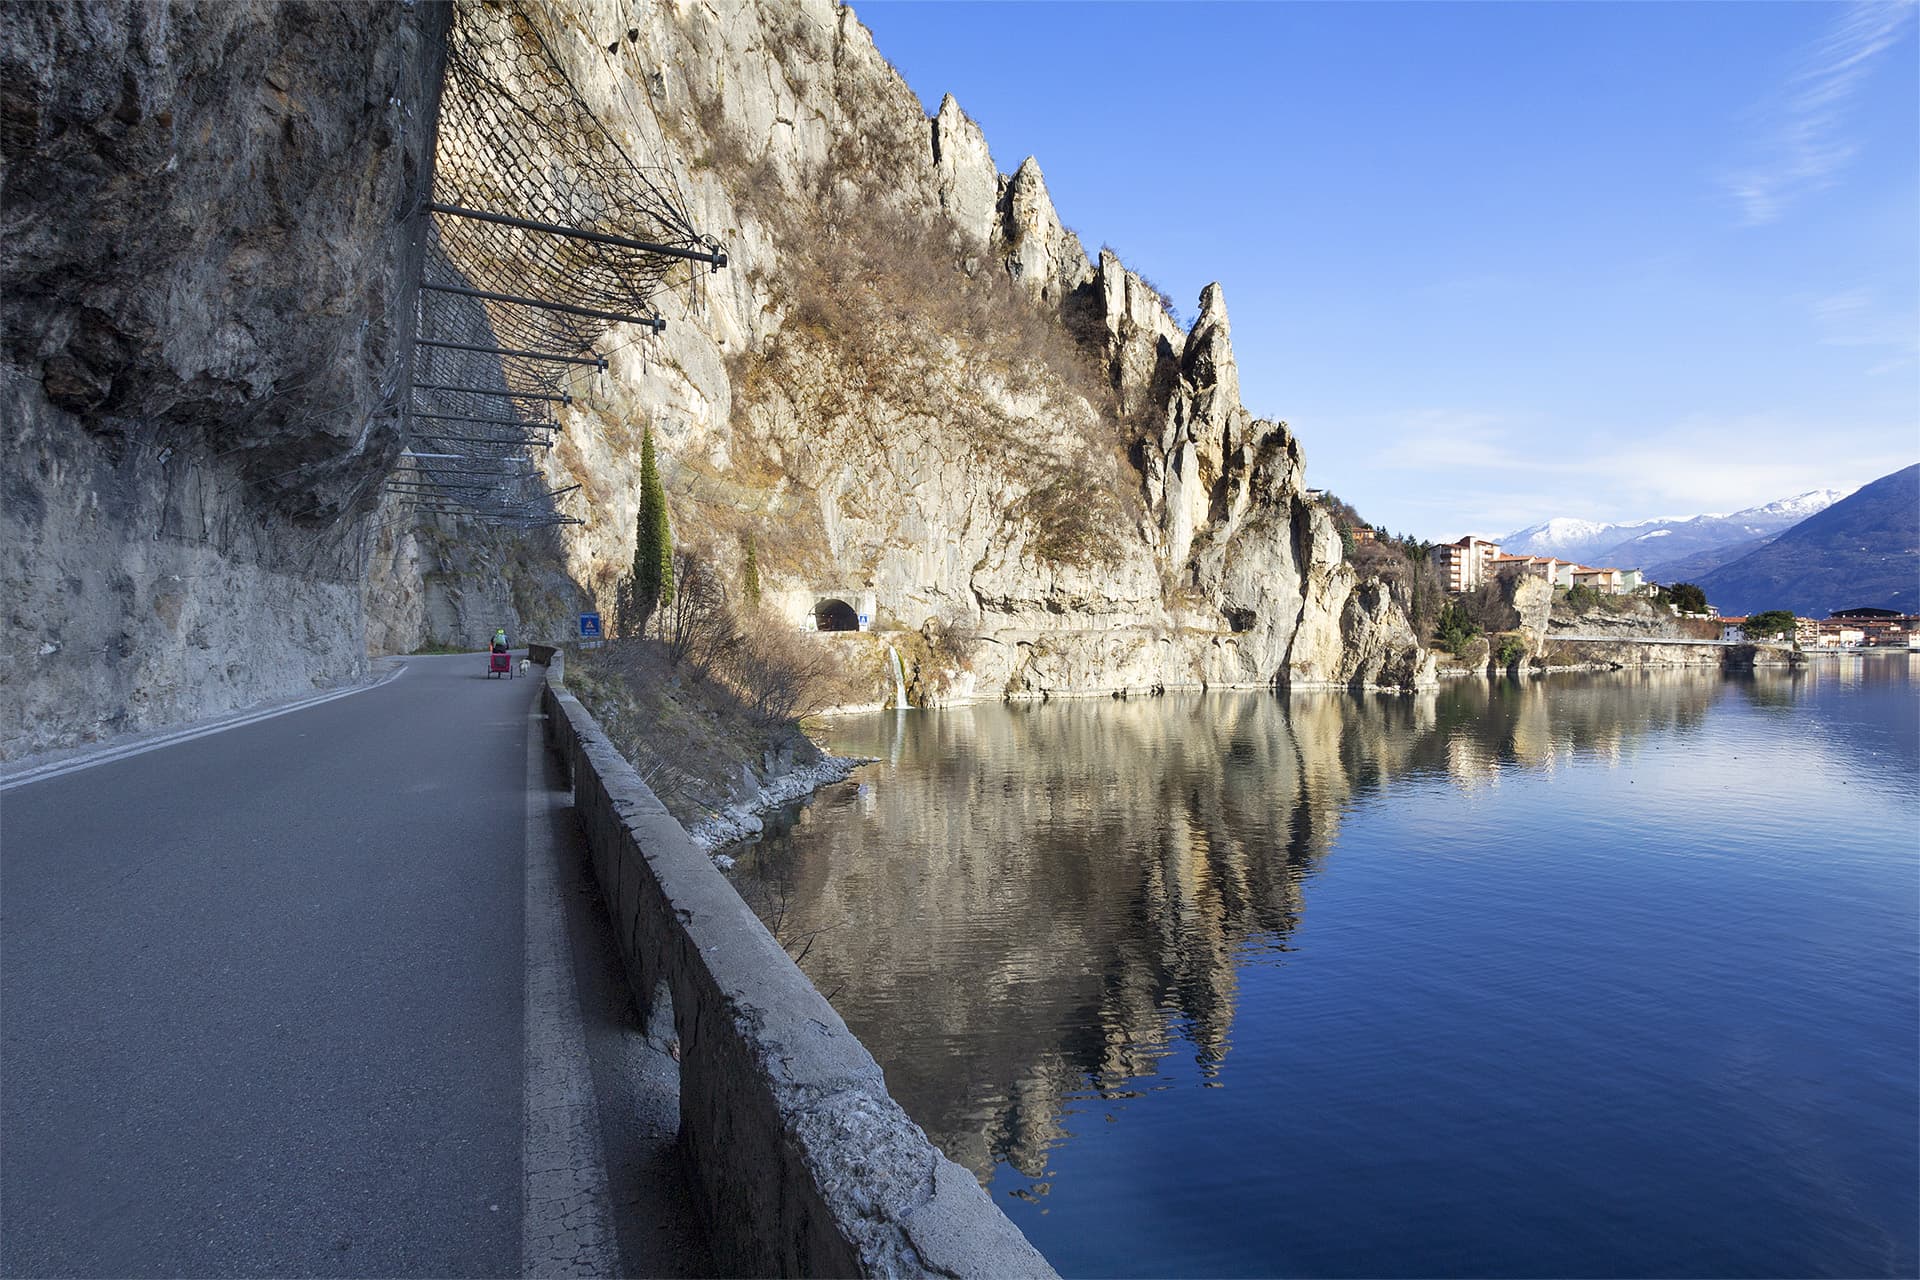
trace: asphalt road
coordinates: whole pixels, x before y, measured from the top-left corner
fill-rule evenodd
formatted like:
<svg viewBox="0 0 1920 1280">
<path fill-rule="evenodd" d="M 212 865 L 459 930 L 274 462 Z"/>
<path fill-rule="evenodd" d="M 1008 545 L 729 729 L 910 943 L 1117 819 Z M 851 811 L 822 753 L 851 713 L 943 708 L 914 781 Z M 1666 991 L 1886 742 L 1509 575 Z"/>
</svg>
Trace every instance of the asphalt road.
<svg viewBox="0 0 1920 1280">
<path fill-rule="evenodd" d="M 624 1270 L 666 1275 L 703 1269 L 672 1144 L 671 1071 L 641 1037 L 583 866 L 578 834 L 546 753 L 530 745 L 538 680 L 486 680 L 482 655 L 411 659 L 398 680 L 361 693 L 0 793 L 0 1270 L 9 1275 L 503 1275 Z M 559 1265 L 529 1242 L 554 1243 L 538 1175 L 588 1189 L 614 1220 L 613 1254 L 585 1247 Z M 604 1167 L 555 1170 L 534 1120 L 548 1095 L 589 1099 L 565 1160 Z M 566 959 L 535 984 L 529 946 Z"/>
</svg>

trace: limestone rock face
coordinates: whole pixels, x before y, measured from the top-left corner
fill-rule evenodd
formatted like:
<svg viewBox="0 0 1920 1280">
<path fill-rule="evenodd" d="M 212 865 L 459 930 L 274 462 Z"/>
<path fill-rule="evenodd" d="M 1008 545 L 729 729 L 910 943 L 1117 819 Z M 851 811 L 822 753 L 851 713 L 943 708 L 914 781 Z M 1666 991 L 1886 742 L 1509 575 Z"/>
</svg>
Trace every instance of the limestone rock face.
<svg viewBox="0 0 1920 1280">
<path fill-rule="evenodd" d="M 1345 641 L 1341 673 L 1346 683 L 1357 685 L 1413 687 L 1434 682 L 1434 656 L 1422 651 L 1413 632 L 1382 583 L 1363 583 L 1349 594 L 1341 618 L 1341 630 Z"/>
<path fill-rule="evenodd" d="M 1556 633 L 1596 636 L 1630 641 L 1636 638 L 1703 638 L 1690 630 L 1684 621 L 1647 599 L 1630 597 L 1609 599 L 1605 605 L 1582 610 L 1569 606 L 1565 601 L 1553 602 L 1550 593 L 1545 608 L 1538 609 L 1542 627 L 1549 639 Z M 1708 627 L 1707 632 L 1711 636 L 1718 628 Z"/>
<path fill-rule="evenodd" d="M 194 6 L 108 1 L 14 6 L 0 24 L 0 384 L 9 441 L 0 463 L 0 589 L 8 608 L 0 662 L 0 759 L 215 712 L 353 676 L 366 666 L 361 590 L 365 537 L 376 491 L 399 446 L 392 392 L 409 239 L 398 216 L 425 156 L 438 82 L 432 12 L 248 2 Z"/>
<path fill-rule="evenodd" d="M 1209 524 L 1220 523 L 1225 534 L 1246 510 L 1251 456 L 1247 450 L 1253 419 L 1240 402 L 1238 377 L 1221 289 L 1215 283 L 1202 292 L 1200 314 L 1188 336 L 1179 364 L 1178 381 L 1168 401 L 1158 445 L 1158 466 L 1148 468 L 1148 494 L 1159 508 L 1167 558 L 1176 570 L 1187 562 L 1197 533 Z M 1261 443 L 1272 440 L 1273 424 L 1262 424 Z M 1277 477 L 1282 485 L 1292 486 L 1294 475 Z"/>
<path fill-rule="evenodd" d="M 1553 602 L 1553 588 L 1547 580 L 1533 575 L 1523 575 L 1511 584 L 1511 601 L 1516 617 L 1514 627 L 1526 634 L 1530 648 L 1537 652 L 1544 643 Z"/>
<path fill-rule="evenodd" d="M 611 334 L 612 369 L 579 379 L 546 470 L 555 485 L 579 483 L 582 526 L 562 536 L 564 574 L 607 605 L 632 553 L 641 424 L 654 430 L 679 542 L 700 545 L 729 572 L 752 535 L 764 592 L 798 621 L 817 599 L 873 599 L 875 626 L 919 634 L 959 622 L 981 640 L 952 670 L 914 672 L 915 687 L 960 696 L 1047 696 L 1199 685 L 1409 684 L 1424 679 L 1423 653 L 1389 597 L 1349 611 L 1356 584 L 1329 518 L 1304 498 L 1304 455 L 1286 424 L 1256 418 L 1243 406 L 1223 290 L 1207 289 L 1190 332 L 1176 323 L 1160 293 L 1108 251 L 1095 264 L 1056 210 L 1037 160 L 999 176 L 981 130 L 949 96 L 930 118 L 849 9 L 811 0 L 754 0 L 720 18 L 692 0 L 633 9 L 610 0 L 584 0 L 577 30 L 541 30 L 626 146 L 666 168 L 695 223 L 726 240 L 734 263 L 689 298 L 663 298 L 669 330 L 656 341 Z M 586 37 L 619 32 L 612 61 Z M 401 619 L 384 633 L 414 635 L 422 624 Z M 401 606 L 423 592 L 381 591 Z"/>
<path fill-rule="evenodd" d="M 942 210 L 958 235 L 970 246 L 984 250 L 990 243 L 998 213 L 999 179 L 984 134 L 973 120 L 966 116 L 950 93 L 944 97 L 939 111 L 932 121 L 932 146 Z"/>
<path fill-rule="evenodd" d="M 123 440 L 143 429 L 239 458 L 244 477 L 287 514 L 330 515 L 353 508 L 396 450 L 395 415 L 380 383 L 396 358 L 396 294 L 402 267 L 396 224 L 430 124 L 433 67 L 421 22 L 397 10 L 357 17 L 316 6 L 241 3 L 193 8 L 131 4 L 21 6 L 0 29 L 0 101 L 6 119 L 5 236 L 0 238 L 0 277 L 5 279 L 6 357 L 97 435 Z"/>
<path fill-rule="evenodd" d="M 1077 236 L 1065 228 L 1055 210 L 1038 162 L 1029 156 L 1005 185 L 1000 196 L 999 244 L 1008 275 L 1034 299 L 1057 305 L 1093 278 L 1092 267 Z"/>
<path fill-rule="evenodd" d="M 599 341 L 608 369 L 577 371 L 541 469 L 583 525 L 526 537 L 383 507 L 380 486 L 396 455 L 416 198 L 436 112 L 440 7 L 100 2 L 19 6 L 1 24 L 0 382 L 13 446 L 0 463 L 0 578 L 10 610 L 0 661 L 0 748 L 11 755 L 204 714 L 355 675 L 367 655 L 509 630 L 553 637 L 587 604 L 606 612 L 632 556 L 642 427 L 656 436 L 678 543 L 698 546 L 730 577 L 752 537 L 766 593 L 801 621 L 820 598 L 872 598 L 880 628 L 964 624 L 981 642 L 921 687 L 1020 696 L 1210 684 L 1403 683 L 1420 665 L 1389 598 L 1348 606 L 1357 585 L 1327 517 L 1305 498 L 1303 453 L 1289 429 L 1243 407 L 1223 294 L 1210 287 L 1188 333 L 1151 285 L 1108 252 L 1095 264 L 1056 210 L 1037 161 L 999 176 L 979 127 L 949 98 L 931 118 L 850 9 L 827 0 L 579 0 L 521 10 L 619 144 L 676 192 L 693 225 L 726 243 L 732 265 L 660 296 L 663 336 L 615 326 Z"/>
<path fill-rule="evenodd" d="M 1128 270 L 1111 250 L 1101 250 L 1097 274 L 1109 357 L 1109 375 L 1119 396 L 1122 414 L 1129 416 L 1150 412 L 1155 406 L 1165 404 L 1171 392 L 1186 338 L 1156 291 L 1138 275 Z"/>
</svg>

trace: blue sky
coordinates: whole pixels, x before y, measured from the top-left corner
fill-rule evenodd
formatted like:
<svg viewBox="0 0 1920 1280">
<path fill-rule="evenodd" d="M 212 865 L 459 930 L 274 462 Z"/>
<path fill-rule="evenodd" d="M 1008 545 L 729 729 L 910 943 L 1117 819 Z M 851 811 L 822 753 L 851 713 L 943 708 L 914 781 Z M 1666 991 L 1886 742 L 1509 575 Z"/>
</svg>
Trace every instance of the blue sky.
<svg viewBox="0 0 1920 1280">
<path fill-rule="evenodd" d="M 1335 489 L 1372 520 L 1429 537 L 1506 532 L 1554 514 L 1609 520 L 1735 509 L 1819 487 L 1853 487 L 1920 459 L 1920 70 L 1914 4 L 991 3 L 866 0 L 854 9 L 931 111 L 947 91 L 981 124 L 1003 173 L 1036 155 L 1062 217 L 1094 251 L 1105 241 L 1175 297 L 1185 315 L 1207 281 L 1223 282 L 1248 407 L 1291 423 L 1307 451 L 1309 483 Z"/>
</svg>

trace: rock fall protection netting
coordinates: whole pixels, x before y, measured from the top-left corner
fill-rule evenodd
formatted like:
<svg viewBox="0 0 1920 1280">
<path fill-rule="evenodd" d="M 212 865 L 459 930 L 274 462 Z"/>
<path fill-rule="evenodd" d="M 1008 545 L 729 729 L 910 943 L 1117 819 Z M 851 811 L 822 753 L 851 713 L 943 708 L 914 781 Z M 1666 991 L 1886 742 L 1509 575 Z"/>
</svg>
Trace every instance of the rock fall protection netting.
<svg viewBox="0 0 1920 1280">
<path fill-rule="evenodd" d="M 431 190 L 418 209 L 422 256 L 406 416 L 409 447 L 387 485 L 423 512 L 471 516 L 486 523 L 524 527 L 580 522 L 554 504 L 567 489 L 548 491 L 528 449 L 551 445 L 555 409 L 570 402 L 569 384 L 580 369 L 607 367 L 595 345 L 621 324 L 648 336 L 665 328 L 652 301 L 663 292 L 727 264 L 723 250 L 693 226 L 664 171 L 640 166 L 587 105 L 549 41 L 521 3 L 456 0 L 452 7 Z"/>
</svg>

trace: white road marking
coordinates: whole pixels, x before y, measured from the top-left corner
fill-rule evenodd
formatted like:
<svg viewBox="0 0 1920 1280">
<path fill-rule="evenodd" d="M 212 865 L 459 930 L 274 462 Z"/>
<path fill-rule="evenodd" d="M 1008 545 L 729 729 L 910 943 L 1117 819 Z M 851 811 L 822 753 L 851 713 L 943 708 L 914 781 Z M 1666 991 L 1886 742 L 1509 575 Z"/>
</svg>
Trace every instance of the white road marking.
<svg viewBox="0 0 1920 1280">
<path fill-rule="evenodd" d="M 544 728 L 537 703 L 529 722 L 525 875 L 524 1100 L 522 1245 L 521 1275 L 528 1277 L 599 1277 L 619 1274 L 619 1253 L 593 1083 L 550 827 L 565 794 L 546 787 Z"/>
<path fill-rule="evenodd" d="M 285 705 L 208 724 L 200 724 L 118 747 L 108 746 L 87 755 L 65 759 L 0 777 L 0 792 L 47 780 L 289 714 L 387 685 L 406 670 L 404 662 L 377 681 L 329 691 Z"/>
</svg>

